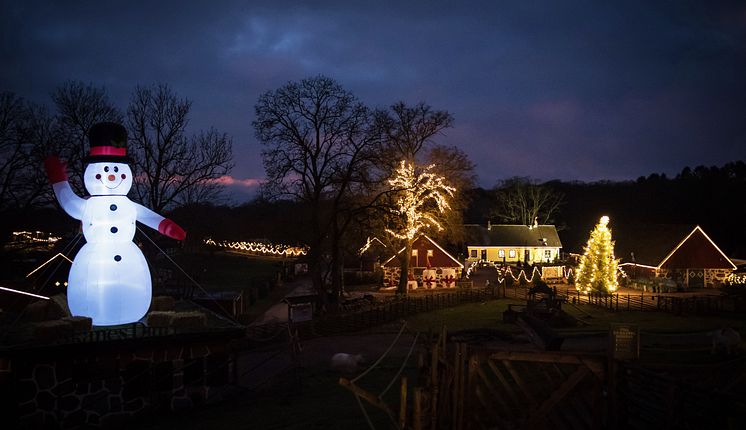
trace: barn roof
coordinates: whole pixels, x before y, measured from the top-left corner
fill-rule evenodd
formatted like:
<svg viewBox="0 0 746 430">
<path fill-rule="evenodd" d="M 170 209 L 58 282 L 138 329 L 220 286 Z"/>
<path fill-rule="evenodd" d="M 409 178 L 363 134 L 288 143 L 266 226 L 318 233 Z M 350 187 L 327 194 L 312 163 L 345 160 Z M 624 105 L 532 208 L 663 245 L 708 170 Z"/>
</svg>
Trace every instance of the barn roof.
<svg viewBox="0 0 746 430">
<path fill-rule="evenodd" d="M 467 246 L 533 247 L 542 247 L 561 248 L 562 245 L 554 225 L 540 225 L 536 226 L 516 225 L 492 225 L 488 228 L 480 225 L 466 225 L 466 242 Z"/>
<path fill-rule="evenodd" d="M 624 226 L 618 229 L 612 228 L 613 239 L 615 240 L 615 256 L 625 263 L 635 263 L 657 267 L 661 267 L 666 264 L 683 264 L 693 268 L 715 267 L 736 267 L 731 261 L 698 225 L 685 225 L 655 224 L 647 225 Z M 686 256 L 680 255 L 685 252 Z M 707 265 L 702 267 L 698 265 Z"/>
<path fill-rule="evenodd" d="M 428 236 L 423 234 L 413 242 L 413 249 L 421 249 L 425 250 L 431 244 L 435 246 L 433 258 L 431 262 L 434 267 L 459 267 L 463 268 L 463 265 L 446 251 L 432 239 Z M 403 252 L 405 248 L 402 248 L 394 255 L 384 261 L 383 265 L 390 267 L 399 264 L 393 259 Z"/>
</svg>

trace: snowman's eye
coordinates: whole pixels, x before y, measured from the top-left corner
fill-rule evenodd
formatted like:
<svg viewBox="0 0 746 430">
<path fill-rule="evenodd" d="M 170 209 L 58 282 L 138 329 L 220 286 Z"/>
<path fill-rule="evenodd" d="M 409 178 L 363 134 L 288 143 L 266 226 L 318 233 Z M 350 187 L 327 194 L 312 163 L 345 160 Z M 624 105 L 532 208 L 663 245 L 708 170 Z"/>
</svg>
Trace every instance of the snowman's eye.
<svg viewBox="0 0 746 430">
<path fill-rule="evenodd" d="M 95 178 L 99 180 L 101 179 L 101 175 L 100 174 L 96 174 Z"/>
<path fill-rule="evenodd" d="M 104 169 L 105 172 L 109 172 L 109 167 L 107 166 L 105 166 Z"/>
<path fill-rule="evenodd" d="M 118 167 L 115 166 L 114 168 L 114 172 L 118 172 L 119 171 Z"/>
</svg>

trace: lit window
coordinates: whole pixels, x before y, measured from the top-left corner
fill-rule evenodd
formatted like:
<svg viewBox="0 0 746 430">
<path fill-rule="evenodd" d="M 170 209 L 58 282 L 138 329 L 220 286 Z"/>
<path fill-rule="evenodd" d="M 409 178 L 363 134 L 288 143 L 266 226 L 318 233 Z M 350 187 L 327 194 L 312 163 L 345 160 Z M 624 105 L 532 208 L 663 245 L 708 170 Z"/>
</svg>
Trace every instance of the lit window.
<svg viewBox="0 0 746 430">
<path fill-rule="evenodd" d="M 417 249 L 413 249 L 412 252 L 412 257 L 417 257 L 418 255 L 418 251 Z"/>
<path fill-rule="evenodd" d="M 498 257 L 500 258 L 504 258 L 505 256 L 505 250 L 501 249 L 499 250 L 498 251 Z"/>
<path fill-rule="evenodd" d="M 509 257 L 511 258 L 515 258 L 516 256 L 516 251 L 512 249 L 510 250 L 509 251 Z"/>
<path fill-rule="evenodd" d="M 428 257 L 432 257 L 433 255 L 433 251 L 432 249 L 428 249 L 427 251 L 427 255 Z"/>
</svg>

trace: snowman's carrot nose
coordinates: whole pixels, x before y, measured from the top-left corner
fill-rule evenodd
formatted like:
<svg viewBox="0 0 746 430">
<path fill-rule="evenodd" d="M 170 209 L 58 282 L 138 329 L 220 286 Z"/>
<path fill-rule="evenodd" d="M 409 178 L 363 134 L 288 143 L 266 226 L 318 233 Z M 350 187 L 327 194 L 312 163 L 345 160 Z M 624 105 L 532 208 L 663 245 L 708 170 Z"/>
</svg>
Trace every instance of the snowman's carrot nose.
<svg viewBox="0 0 746 430">
<path fill-rule="evenodd" d="M 115 175 L 111 174 L 109 175 L 108 175 L 107 179 L 110 181 L 114 181 L 115 179 Z"/>
</svg>

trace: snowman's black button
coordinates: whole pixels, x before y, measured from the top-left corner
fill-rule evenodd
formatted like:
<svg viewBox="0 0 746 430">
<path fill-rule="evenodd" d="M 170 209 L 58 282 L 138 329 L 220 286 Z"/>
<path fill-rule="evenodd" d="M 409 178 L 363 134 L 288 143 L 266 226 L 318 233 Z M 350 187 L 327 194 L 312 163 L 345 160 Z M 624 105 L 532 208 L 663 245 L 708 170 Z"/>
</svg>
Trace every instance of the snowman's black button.
<svg viewBox="0 0 746 430">
<path fill-rule="evenodd" d="M 117 227 L 111 227 L 111 230 L 110 228 L 111 233 L 117 233 L 118 229 Z"/>
<path fill-rule="evenodd" d="M 117 206 L 115 204 L 111 204 L 113 205 L 110 205 L 110 209 L 111 211 L 115 211 L 117 210 Z"/>
<path fill-rule="evenodd" d="M 121 261 L 122 257 L 119 255 L 115 255 L 114 258 L 114 260 L 118 262 Z"/>
</svg>

